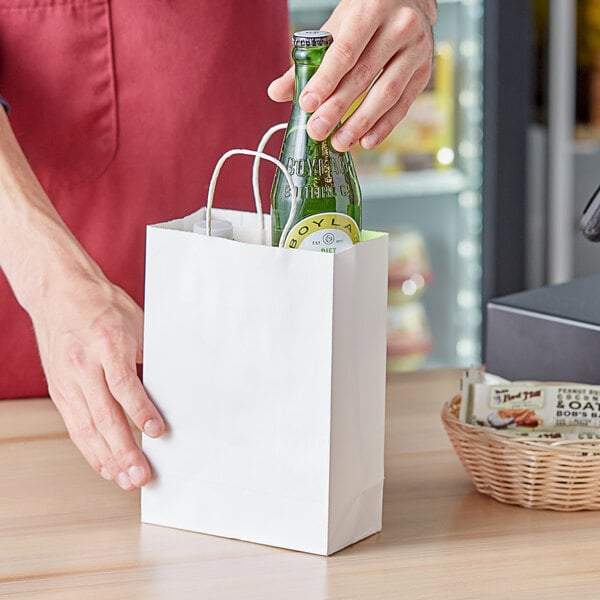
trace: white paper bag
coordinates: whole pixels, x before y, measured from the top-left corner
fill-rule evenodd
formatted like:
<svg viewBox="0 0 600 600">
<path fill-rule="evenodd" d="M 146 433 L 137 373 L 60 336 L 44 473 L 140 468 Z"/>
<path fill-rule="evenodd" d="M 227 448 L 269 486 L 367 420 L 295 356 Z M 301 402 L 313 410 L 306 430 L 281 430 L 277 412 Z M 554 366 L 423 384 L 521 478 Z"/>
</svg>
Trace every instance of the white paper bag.
<svg viewBox="0 0 600 600">
<path fill-rule="evenodd" d="M 324 555 L 328 555 L 381 529 L 383 478 L 386 343 L 387 235 L 363 231 L 363 241 L 346 251 L 333 254 L 278 248 L 255 243 L 262 216 L 253 213 L 212 209 L 213 218 L 229 220 L 234 224 L 234 241 L 192 233 L 192 223 L 205 215 L 203 209 L 184 218 L 148 227 L 146 262 L 144 384 L 167 422 L 168 432 L 158 440 L 144 437 L 143 448 L 154 470 L 154 480 L 142 489 L 142 521 Z"/>
</svg>

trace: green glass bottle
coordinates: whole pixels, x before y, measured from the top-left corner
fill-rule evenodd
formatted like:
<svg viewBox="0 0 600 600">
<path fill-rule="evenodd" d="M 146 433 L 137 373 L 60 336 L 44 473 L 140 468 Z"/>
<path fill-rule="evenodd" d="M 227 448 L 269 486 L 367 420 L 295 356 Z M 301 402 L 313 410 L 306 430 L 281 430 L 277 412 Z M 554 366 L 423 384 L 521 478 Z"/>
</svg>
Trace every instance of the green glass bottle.
<svg viewBox="0 0 600 600">
<path fill-rule="evenodd" d="M 324 141 L 316 141 L 310 138 L 307 132 L 307 122 L 312 114 L 303 111 L 298 102 L 300 95 L 306 84 L 318 68 L 327 49 L 333 40 L 330 33 L 323 31 L 301 31 L 293 35 L 293 57 L 295 64 L 295 93 L 290 120 L 285 133 L 280 160 L 286 167 L 294 183 L 297 199 L 297 207 L 294 220 L 285 239 L 284 247 L 326 252 L 335 252 L 350 247 L 360 240 L 361 216 L 361 193 L 352 159 L 349 152 L 339 152 L 332 147 L 330 137 Z M 290 214 L 292 195 L 289 185 L 282 173 L 278 169 L 271 192 L 272 245 L 278 246 Z"/>
</svg>

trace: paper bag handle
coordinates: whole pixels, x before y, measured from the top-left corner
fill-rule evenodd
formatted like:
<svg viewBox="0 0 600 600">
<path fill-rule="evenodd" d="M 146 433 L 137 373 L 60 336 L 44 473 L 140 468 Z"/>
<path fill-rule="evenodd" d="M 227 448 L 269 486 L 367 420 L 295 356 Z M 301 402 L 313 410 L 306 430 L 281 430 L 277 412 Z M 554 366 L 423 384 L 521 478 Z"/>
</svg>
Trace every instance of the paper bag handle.
<svg viewBox="0 0 600 600">
<path fill-rule="evenodd" d="M 232 156 L 240 154 L 252 156 L 272 162 L 280 169 L 285 177 L 290 188 L 291 198 L 291 207 L 290 214 L 281 235 L 279 246 L 283 247 L 289 230 L 293 223 L 297 207 L 297 199 L 293 181 L 284 165 L 277 159 L 265 153 L 253 150 L 243 149 L 233 149 L 224 153 L 217 162 L 210 181 L 208 192 L 206 210 L 206 222 L 207 220 L 206 235 L 211 236 L 211 214 L 217 180 L 222 167 L 225 161 Z M 256 210 L 259 217 L 260 224 L 259 229 L 264 233 L 264 222 L 261 202 L 259 196 L 255 196 Z"/>
<path fill-rule="evenodd" d="M 253 163 L 252 180 L 253 191 L 257 207 L 257 212 L 259 212 L 259 207 L 262 207 L 262 201 L 260 192 L 259 177 L 260 156 L 256 156 Z M 261 153 L 263 152 L 268 142 L 276 132 L 287 128 L 287 123 L 279 123 L 268 129 L 262 137 L 256 150 Z M 260 210 L 261 229 L 264 229 L 264 220 L 262 214 L 262 210 Z"/>
</svg>

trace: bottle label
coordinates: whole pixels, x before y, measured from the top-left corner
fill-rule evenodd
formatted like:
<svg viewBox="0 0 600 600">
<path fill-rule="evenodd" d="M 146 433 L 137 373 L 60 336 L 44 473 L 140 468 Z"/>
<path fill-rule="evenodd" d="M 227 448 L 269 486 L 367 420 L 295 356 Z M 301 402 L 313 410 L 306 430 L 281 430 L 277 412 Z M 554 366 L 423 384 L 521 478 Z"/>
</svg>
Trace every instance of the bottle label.
<svg viewBox="0 0 600 600">
<path fill-rule="evenodd" d="M 315 214 L 305 218 L 295 224 L 288 234 L 285 243 L 285 248 L 299 248 L 305 250 L 333 253 L 348 249 L 360 241 L 360 232 L 356 221 L 344 213 L 331 212 Z"/>
</svg>

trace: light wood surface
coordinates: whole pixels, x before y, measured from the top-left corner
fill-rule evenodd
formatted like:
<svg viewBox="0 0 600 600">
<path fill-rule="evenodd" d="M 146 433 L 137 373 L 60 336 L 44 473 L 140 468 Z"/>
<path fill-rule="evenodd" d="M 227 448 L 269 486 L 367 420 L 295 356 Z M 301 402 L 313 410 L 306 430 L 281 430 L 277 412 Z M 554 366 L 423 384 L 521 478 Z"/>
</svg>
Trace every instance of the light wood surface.
<svg viewBox="0 0 600 600">
<path fill-rule="evenodd" d="M 530 510 L 502 504 L 476 493 L 448 442 L 439 417 L 440 405 L 458 390 L 459 372 L 449 370 L 413 373 L 389 378 L 386 442 L 386 473 L 383 532 L 327 558 L 139 523 L 139 494 L 124 492 L 91 472 L 68 438 L 60 418 L 49 400 L 0 401 L 0 595 L 12 599 L 184 599 L 189 598 L 259 600 L 382 599 L 490 600 L 525 599 L 592 599 L 600 597 L 600 514 L 595 512 L 563 513 Z"/>
</svg>

